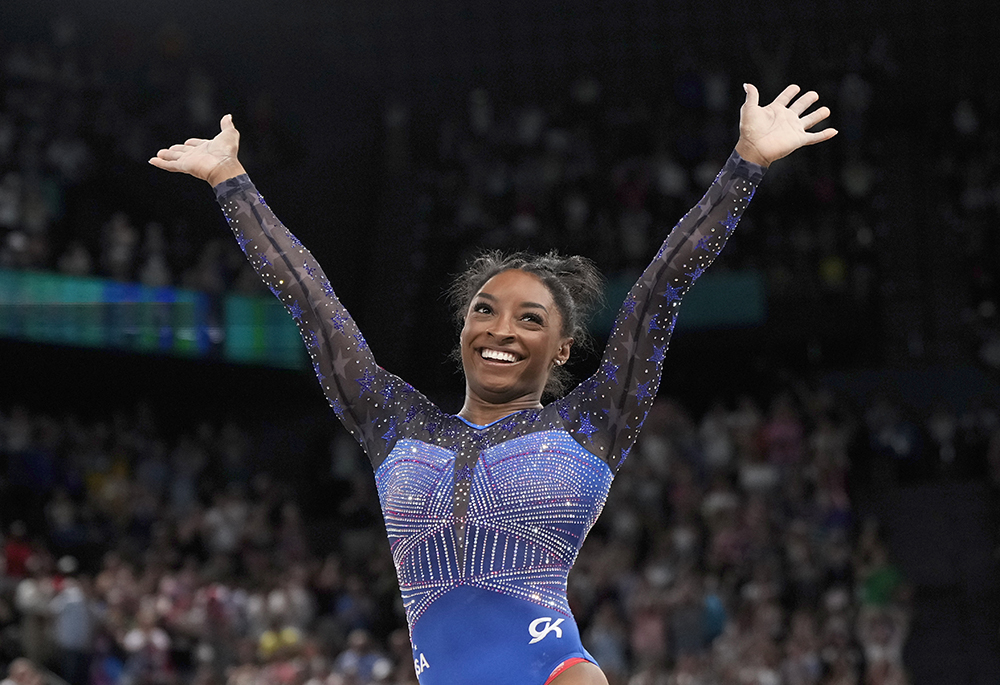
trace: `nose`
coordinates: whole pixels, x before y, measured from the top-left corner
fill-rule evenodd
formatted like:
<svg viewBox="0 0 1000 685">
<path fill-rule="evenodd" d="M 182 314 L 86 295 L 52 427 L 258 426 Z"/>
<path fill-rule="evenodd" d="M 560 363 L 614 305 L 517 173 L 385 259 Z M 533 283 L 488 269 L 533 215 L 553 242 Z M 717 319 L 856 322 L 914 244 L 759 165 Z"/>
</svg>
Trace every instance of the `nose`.
<svg viewBox="0 0 1000 685">
<path fill-rule="evenodd" d="M 499 340 L 508 340 L 513 338 L 513 327 L 509 317 L 505 316 L 497 316 L 492 322 L 487 330 L 487 334 L 492 337 Z"/>
</svg>

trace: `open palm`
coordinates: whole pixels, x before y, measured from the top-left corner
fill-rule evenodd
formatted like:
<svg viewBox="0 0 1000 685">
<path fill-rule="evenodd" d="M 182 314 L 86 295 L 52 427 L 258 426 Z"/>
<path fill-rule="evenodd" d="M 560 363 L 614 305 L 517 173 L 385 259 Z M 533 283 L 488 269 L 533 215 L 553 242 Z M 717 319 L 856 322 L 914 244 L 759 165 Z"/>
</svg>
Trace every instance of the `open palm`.
<svg viewBox="0 0 1000 685">
<path fill-rule="evenodd" d="M 149 160 L 150 164 L 170 172 L 186 173 L 214 185 L 244 172 L 238 160 L 239 134 L 233 123 L 231 115 L 226 114 L 220 121 L 220 133 L 211 139 L 191 138 L 184 142 L 158 151 L 155 157 Z"/>
<path fill-rule="evenodd" d="M 829 139 L 838 133 L 831 127 L 815 133 L 808 130 L 830 116 L 830 110 L 824 106 L 806 114 L 806 111 L 820 98 L 815 91 L 809 91 L 792 101 L 801 89 L 796 85 L 789 85 L 770 104 L 763 107 L 759 105 L 759 93 L 753 85 L 746 84 L 746 100 L 741 108 L 740 125 L 740 139 L 736 149 L 744 159 L 766 166 L 803 146 L 815 144 Z"/>
</svg>

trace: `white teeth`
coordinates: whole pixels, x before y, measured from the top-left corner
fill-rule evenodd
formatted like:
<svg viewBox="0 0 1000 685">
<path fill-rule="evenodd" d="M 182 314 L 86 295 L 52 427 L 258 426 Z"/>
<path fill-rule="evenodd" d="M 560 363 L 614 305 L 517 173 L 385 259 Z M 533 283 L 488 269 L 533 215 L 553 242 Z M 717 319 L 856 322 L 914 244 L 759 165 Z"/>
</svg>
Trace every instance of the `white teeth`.
<svg viewBox="0 0 1000 685">
<path fill-rule="evenodd" d="M 490 349 L 481 349 L 481 356 L 486 359 L 507 362 L 514 362 L 518 361 L 517 357 L 512 353 L 499 351 Z"/>
</svg>

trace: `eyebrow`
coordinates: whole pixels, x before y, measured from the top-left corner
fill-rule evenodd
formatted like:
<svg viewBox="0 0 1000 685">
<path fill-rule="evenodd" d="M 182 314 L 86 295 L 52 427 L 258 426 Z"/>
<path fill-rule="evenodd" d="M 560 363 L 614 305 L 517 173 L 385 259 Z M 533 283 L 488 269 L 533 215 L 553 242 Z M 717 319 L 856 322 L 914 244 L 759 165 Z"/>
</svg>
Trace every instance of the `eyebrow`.
<svg viewBox="0 0 1000 685">
<path fill-rule="evenodd" d="M 540 309 L 546 312 L 548 312 L 547 308 L 543 305 L 539 303 L 527 301 L 526 302 L 522 302 L 520 306 Z M 484 292 L 481 292 L 476 295 L 476 297 L 486 299 L 492 301 L 496 301 L 496 297 L 488 293 Z"/>
</svg>

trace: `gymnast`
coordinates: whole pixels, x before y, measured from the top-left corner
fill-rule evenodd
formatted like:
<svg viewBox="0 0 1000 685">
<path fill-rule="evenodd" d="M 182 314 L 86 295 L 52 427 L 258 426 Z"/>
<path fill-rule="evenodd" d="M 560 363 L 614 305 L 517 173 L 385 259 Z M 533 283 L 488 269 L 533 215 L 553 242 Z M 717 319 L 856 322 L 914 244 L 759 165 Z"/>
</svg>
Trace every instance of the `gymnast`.
<svg viewBox="0 0 1000 685">
<path fill-rule="evenodd" d="M 238 158 L 239 132 L 226 114 L 214 139 L 194 139 L 160 150 L 149 162 L 166 171 L 186 173 L 210 183 L 239 245 L 259 275 L 293 317 L 307 346 L 316 376 L 336 416 L 365 449 L 372 466 L 409 627 L 415 669 L 421 685 L 607 685 L 607 679 L 585 647 L 567 601 L 567 578 L 587 533 L 601 512 L 614 476 L 627 459 L 656 394 L 669 341 L 683 295 L 721 252 L 770 164 L 801 147 L 833 138 L 835 129 L 809 131 L 831 114 L 826 106 L 810 110 L 819 96 L 791 85 L 764 107 L 755 86 L 746 84 L 736 148 L 703 198 L 671 231 L 621 306 L 597 371 L 568 392 L 565 364 L 601 289 L 601 276 L 588 260 L 575 256 L 485 253 L 457 280 L 450 291 L 461 328 L 458 345 L 465 379 L 465 402 L 457 416 L 444 412 L 406 382 L 378 366 L 365 339 L 337 297 L 329 279 L 300 241 L 279 221 L 249 179 Z"/>
</svg>

